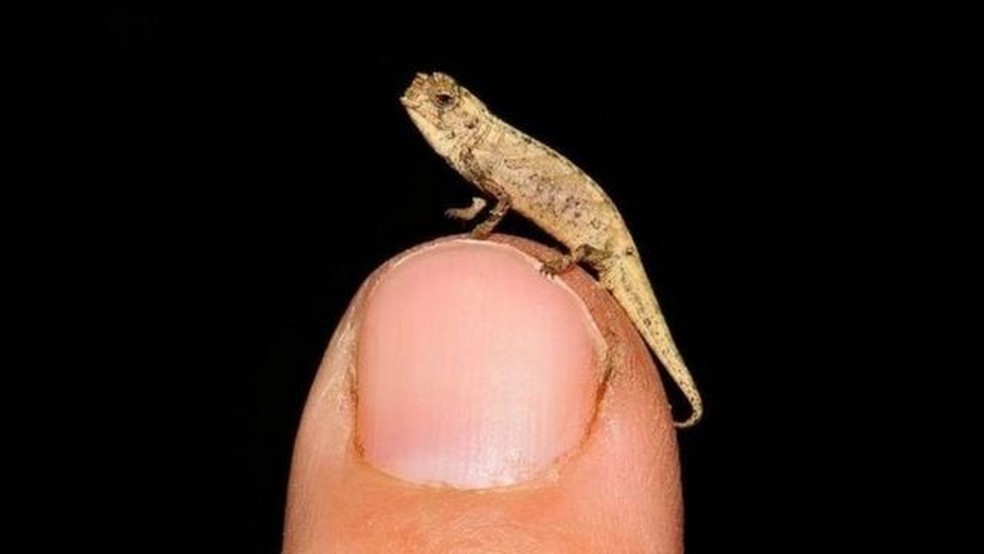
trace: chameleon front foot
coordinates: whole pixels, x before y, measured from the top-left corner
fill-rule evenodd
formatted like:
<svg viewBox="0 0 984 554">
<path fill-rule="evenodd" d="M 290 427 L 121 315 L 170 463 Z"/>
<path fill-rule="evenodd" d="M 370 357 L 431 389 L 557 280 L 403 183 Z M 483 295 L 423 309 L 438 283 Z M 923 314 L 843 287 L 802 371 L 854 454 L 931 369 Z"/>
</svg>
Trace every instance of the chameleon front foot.
<svg viewBox="0 0 984 554">
<path fill-rule="evenodd" d="M 446 217 L 453 219 L 467 222 L 472 220 L 488 205 L 485 199 L 481 197 L 473 197 L 471 206 L 459 208 L 448 208 L 444 213 Z"/>
<path fill-rule="evenodd" d="M 483 222 L 472 229 L 470 234 L 472 238 L 482 240 L 488 238 L 494 229 L 494 225 L 489 225 L 488 222 Z"/>
<path fill-rule="evenodd" d="M 495 206 L 491 209 L 487 218 L 472 230 L 471 236 L 476 239 L 483 239 L 487 238 L 509 210 L 511 206 L 511 201 L 508 195 L 490 186 L 486 188 L 492 191 L 497 200 Z"/>
</svg>

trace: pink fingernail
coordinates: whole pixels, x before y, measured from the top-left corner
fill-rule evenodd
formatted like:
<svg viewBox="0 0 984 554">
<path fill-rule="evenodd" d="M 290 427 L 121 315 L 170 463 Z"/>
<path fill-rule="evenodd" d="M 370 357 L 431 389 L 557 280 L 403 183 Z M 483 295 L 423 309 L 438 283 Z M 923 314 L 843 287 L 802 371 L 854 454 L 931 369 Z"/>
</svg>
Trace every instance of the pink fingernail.
<svg viewBox="0 0 984 554">
<path fill-rule="evenodd" d="M 357 358 L 358 438 L 367 461 L 395 477 L 418 483 L 438 483 L 469 489 L 509 485 L 531 480 L 582 441 L 595 410 L 597 388 L 601 374 L 598 361 L 601 338 L 582 301 L 561 282 L 541 276 L 537 263 L 511 247 L 485 241 L 456 241 L 437 244 L 411 254 L 391 268 L 369 295 L 360 331 Z"/>
</svg>

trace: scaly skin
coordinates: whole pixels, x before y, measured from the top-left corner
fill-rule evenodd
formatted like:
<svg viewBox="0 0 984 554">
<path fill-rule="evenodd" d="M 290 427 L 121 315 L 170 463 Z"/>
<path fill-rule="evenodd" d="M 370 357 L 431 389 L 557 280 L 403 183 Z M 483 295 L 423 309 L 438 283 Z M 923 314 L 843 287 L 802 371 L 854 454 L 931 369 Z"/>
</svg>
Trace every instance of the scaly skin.
<svg viewBox="0 0 984 554">
<path fill-rule="evenodd" d="M 492 115 L 481 101 L 445 74 L 418 74 L 401 99 L 411 118 L 430 145 L 459 173 L 496 201 L 487 218 L 473 229 L 473 236 L 486 237 L 510 209 L 515 210 L 554 237 L 571 250 L 571 254 L 544 264 L 545 271 L 552 273 L 563 271 L 581 260 L 597 270 L 601 281 L 623 308 L 650 347 L 691 404 L 691 415 L 676 426 L 689 428 L 699 420 L 703 411 L 701 398 L 692 377 L 674 343 L 629 231 L 616 207 L 599 185 L 572 163 L 549 147 L 524 134 Z M 449 216 L 471 220 L 482 209 L 477 201 L 472 207 L 448 210 Z"/>
</svg>

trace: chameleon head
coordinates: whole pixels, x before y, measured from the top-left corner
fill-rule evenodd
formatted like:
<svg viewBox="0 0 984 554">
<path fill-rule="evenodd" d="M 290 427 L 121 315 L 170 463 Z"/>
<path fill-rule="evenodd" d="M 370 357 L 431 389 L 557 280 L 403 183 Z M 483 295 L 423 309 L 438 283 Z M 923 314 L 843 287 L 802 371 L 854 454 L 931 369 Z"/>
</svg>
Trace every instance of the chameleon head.
<svg viewBox="0 0 984 554">
<path fill-rule="evenodd" d="M 481 101 L 447 75 L 437 72 L 430 74 L 418 73 L 402 97 L 401 102 L 414 123 L 428 142 L 441 156 L 448 158 L 452 156 L 456 146 L 461 145 L 467 137 L 479 131 L 482 123 L 489 117 L 487 109 Z"/>
</svg>

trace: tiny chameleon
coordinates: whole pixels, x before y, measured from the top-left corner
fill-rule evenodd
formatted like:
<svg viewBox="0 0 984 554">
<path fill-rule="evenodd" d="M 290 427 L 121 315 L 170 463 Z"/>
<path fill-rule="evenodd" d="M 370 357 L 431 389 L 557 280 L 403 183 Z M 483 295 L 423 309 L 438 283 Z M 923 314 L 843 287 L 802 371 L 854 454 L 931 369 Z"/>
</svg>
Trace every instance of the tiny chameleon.
<svg viewBox="0 0 984 554">
<path fill-rule="evenodd" d="M 466 179 L 495 201 L 486 218 L 472 229 L 472 237 L 486 238 L 509 210 L 515 210 L 566 246 L 570 253 L 544 262 L 543 271 L 549 274 L 561 273 L 580 261 L 595 269 L 601 283 L 616 299 L 691 405 L 690 417 L 674 424 L 680 428 L 695 425 L 703 413 L 702 401 L 693 379 L 673 340 L 630 233 L 615 205 L 597 183 L 571 162 L 549 147 L 521 132 L 493 115 L 478 98 L 444 73 L 416 74 L 401 100 L 413 122 L 433 149 Z M 474 219 L 487 206 L 484 199 L 476 197 L 470 207 L 447 209 L 447 216 L 468 221 Z"/>
</svg>

